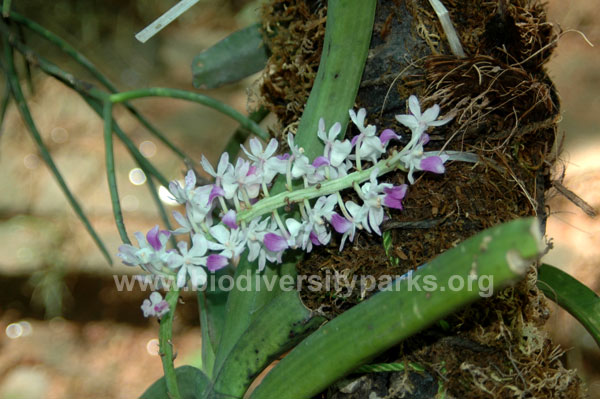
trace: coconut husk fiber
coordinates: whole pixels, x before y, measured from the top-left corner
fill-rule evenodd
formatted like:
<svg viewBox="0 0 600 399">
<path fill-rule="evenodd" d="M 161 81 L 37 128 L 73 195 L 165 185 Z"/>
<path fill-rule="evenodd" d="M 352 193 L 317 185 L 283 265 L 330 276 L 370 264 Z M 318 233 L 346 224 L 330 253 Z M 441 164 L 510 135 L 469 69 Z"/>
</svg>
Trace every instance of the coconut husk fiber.
<svg viewBox="0 0 600 399">
<path fill-rule="evenodd" d="M 298 265 L 298 273 L 335 276 L 372 275 L 401 275 L 484 229 L 520 217 L 537 216 L 544 229 L 546 217 L 545 195 L 551 184 L 553 168 L 560 152 L 557 127 L 560 109 L 557 93 L 544 68 L 557 42 L 559 31 L 547 21 L 543 3 L 526 0 L 503 0 L 484 2 L 477 0 L 444 0 L 467 57 L 452 56 L 439 20 L 427 0 L 379 0 L 369 54 L 355 106 L 367 108 L 368 122 L 382 130 L 389 127 L 405 137 L 397 146 L 401 149 L 410 136 L 393 116 L 407 112 L 406 99 L 412 94 L 418 95 L 423 109 L 439 103 L 442 115 L 453 115 L 453 122 L 432 130 L 428 150 L 445 149 L 477 153 L 482 160 L 475 165 L 462 162 L 448 163 L 444 175 L 422 174 L 409 189 L 402 211 L 390 210 L 385 224 L 386 246 L 380 236 L 358 233 L 353 243 L 339 253 L 339 241 L 316 249 Z M 375 362 L 410 362 L 420 365 L 419 370 L 351 375 L 322 392 L 318 398 L 428 398 L 432 397 L 463 398 L 581 398 L 586 392 L 575 371 L 566 369 L 560 361 L 563 351 L 548 338 L 541 329 L 549 314 L 543 295 L 536 288 L 536 270 L 534 266 L 524 281 L 459 311 L 380 356 Z M 279 125 L 272 133 L 276 137 L 295 131 L 318 69 L 326 21 L 326 2 L 302 0 L 270 0 L 263 8 L 263 29 L 268 32 L 268 45 L 273 54 L 260 81 L 260 102 L 277 116 Z M 333 318 L 373 294 L 363 287 L 341 286 L 339 292 L 300 292 L 305 304 Z M 388 174 L 383 181 L 401 185 L 406 179 L 405 173 Z M 351 126 L 346 137 L 358 134 Z"/>
</svg>

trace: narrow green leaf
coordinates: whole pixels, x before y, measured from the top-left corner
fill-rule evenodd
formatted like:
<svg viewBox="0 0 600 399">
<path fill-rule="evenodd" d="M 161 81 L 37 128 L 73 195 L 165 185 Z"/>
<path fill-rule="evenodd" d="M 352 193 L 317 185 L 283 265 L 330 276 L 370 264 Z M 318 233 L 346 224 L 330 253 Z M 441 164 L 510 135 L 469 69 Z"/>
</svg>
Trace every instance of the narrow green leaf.
<svg viewBox="0 0 600 399">
<path fill-rule="evenodd" d="M 542 264 L 538 270 L 538 278 L 537 287 L 550 299 L 566 310 L 582 324 L 600 347 L 600 297 L 585 285 L 565 272 L 551 265 Z"/>
<path fill-rule="evenodd" d="M 8 35 L 3 35 L 4 52 L 6 63 L 6 73 L 10 88 L 22 117 L 38 148 L 43 159 L 54 176 L 68 201 L 73 209 L 100 250 L 107 261 L 112 265 L 112 259 L 105 246 L 91 224 L 77 200 L 68 187 L 48 151 L 36 126 L 28 107 L 15 69 L 12 51 L 12 48 L 9 42 Z"/>
<path fill-rule="evenodd" d="M 461 307 L 481 297 L 477 282 L 469 287 L 468 282 L 481 277 L 496 290 L 510 282 L 523 277 L 533 261 L 539 257 L 543 248 L 537 219 L 529 218 L 516 220 L 484 231 L 440 255 L 407 278 L 396 280 L 389 289 L 380 292 L 334 319 L 309 336 L 275 366 L 251 395 L 250 399 L 299 399 L 310 398 L 343 376 L 387 349 Z M 298 377 L 311 383 L 303 384 L 289 384 Z M 456 281 L 464 282 L 461 288 Z"/>
<path fill-rule="evenodd" d="M 3 129 L 4 121 L 8 107 L 11 98 L 10 93 L 11 95 L 10 86 L 7 80 L 2 98 L 2 101 L 0 105 L 0 139 L 3 133 Z"/>
<path fill-rule="evenodd" d="M 128 237 L 123 219 L 116 180 L 115 171 L 112 137 L 113 132 L 112 123 L 112 103 L 105 101 L 103 109 L 104 127 L 105 154 L 106 162 L 106 168 L 109 190 L 111 198 L 112 207 L 116 225 L 123 243 L 132 244 Z"/>
<path fill-rule="evenodd" d="M 221 102 L 208 96 L 190 91 L 168 88 L 155 87 L 153 88 L 142 89 L 125 92 L 116 93 L 109 96 L 111 102 L 116 103 L 124 102 L 135 99 L 149 97 L 164 97 L 180 99 L 198 103 L 211 108 L 231 118 L 239 123 L 243 127 L 249 130 L 264 140 L 268 140 L 269 136 L 257 123 L 240 113 L 228 105 Z"/>
<path fill-rule="evenodd" d="M 91 73 L 93 77 L 112 93 L 117 93 L 118 89 L 106 76 L 102 74 L 94 64 L 67 42 L 52 32 L 31 20 L 13 11 L 10 16 L 12 20 L 26 27 L 36 34 L 54 44 L 62 51 Z M 192 159 L 173 143 L 158 129 L 147 120 L 136 108 L 126 102 L 125 105 L 127 109 L 150 133 L 174 152 L 182 159 Z"/>
<path fill-rule="evenodd" d="M 325 321 L 324 317 L 316 316 L 302 304 L 298 292 L 294 290 L 282 292 L 262 308 L 226 358 L 225 362 L 226 366 L 222 368 L 216 378 L 213 390 L 214 398 L 241 397 L 255 377 L 275 359 L 296 344 Z"/>
<path fill-rule="evenodd" d="M 12 0 L 3 0 L 2 11 L 3 17 L 6 18 L 10 17 L 11 11 L 11 6 Z"/>
<path fill-rule="evenodd" d="M 11 44 L 28 59 L 35 63 L 41 70 L 63 83 L 80 94 L 89 106 L 103 119 L 103 104 L 108 98 L 108 94 L 98 89 L 86 82 L 80 81 L 72 75 L 64 71 L 51 62 L 33 52 L 32 50 L 18 41 L 12 40 Z M 115 121 L 113 127 L 119 139 L 123 142 L 134 159 L 159 181 L 163 186 L 168 186 L 169 182 L 139 151 L 136 146 L 126 135 Z M 11 35 L 10 31 L 6 28 L 5 24 L 0 23 L 0 31 L 5 38 Z"/>
<path fill-rule="evenodd" d="M 181 399 L 203 399 L 201 394 L 210 383 L 208 378 L 200 369 L 187 365 L 176 368 L 175 371 L 177 382 L 180 388 Z M 169 399 L 164 376 L 154 383 L 142 394 L 141 399 Z"/>
<path fill-rule="evenodd" d="M 193 86 L 200 89 L 208 89 L 215 88 L 238 81 L 263 69 L 267 62 L 269 55 L 262 36 L 260 24 L 254 24 L 233 33 L 213 46 L 204 51 L 195 57 L 192 62 Z"/>
</svg>

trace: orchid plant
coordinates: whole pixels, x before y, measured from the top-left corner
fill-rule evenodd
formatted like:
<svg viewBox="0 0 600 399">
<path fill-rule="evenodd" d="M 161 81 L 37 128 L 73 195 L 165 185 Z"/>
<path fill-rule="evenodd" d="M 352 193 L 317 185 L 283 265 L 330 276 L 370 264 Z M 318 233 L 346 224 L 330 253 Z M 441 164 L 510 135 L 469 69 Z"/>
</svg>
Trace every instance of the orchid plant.
<svg viewBox="0 0 600 399">
<path fill-rule="evenodd" d="M 5 15 L 54 44 L 89 71 L 109 93 L 77 79 L 34 52 L 1 21 L 6 72 L 12 94 L 25 121 L 44 158 L 73 207 L 107 259 L 112 259 L 56 168 L 31 115 L 17 76 L 12 49 L 22 52 L 31 63 L 80 93 L 93 110 L 103 118 L 107 176 L 116 224 L 123 242 L 117 254 L 125 264 L 175 282 L 164 297 L 157 290 L 140 304 L 144 316 L 160 319 L 159 342 L 164 375 L 141 396 L 146 399 L 217 398 L 308 398 L 375 356 L 467 303 L 479 299 L 476 291 L 409 292 L 402 277 L 394 284 L 330 321 L 303 306 L 297 291 L 261 290 L 259 285 L 247 292 L 234 288 L 230 293 L 199 291 L 200 319 L 202 330 L 202 369 L 189 366 L 174 368 L 172 325 L 181 288 L 205 288 L 209 276 L 226 272 L 237 274 L 248 271 L 255 276 L 293 277 L 300 254 L 308 254 L 316 247 L 329 245 L 336 233 L 340 251 L 357 237 L 357 230 L 382 236 L 382 224 L 387 217 L 386 208 L 400 210 L 418 172 L 444 174 L 447 161 L 478 162 L 476 155 L 452 151 L 426 151 L 430 129 L 450 123 L 451 117 L 441 117 L 438 104 L 424 110 L 416 95 L 408 97 L 408 113 L 395 118 L 406 130 L 400 132 L 368 124 L 366 109 L 352 110 L 367 57 L 377 1 L 329 0 L 324 49 L 320 67 L 296 134 L 287 135 L 287 152 L 278 152 L 281 143 L 268 137 L 256 122 L 208 96 L 183 90 L 156 88 L 119 92 L 86 58 L 54 34 L 7 7 Z M 182 99 L 212 107 L 239 122 L 241 126 L 264 139 L 252 138 L 241 148 L 245 156 L 232 161 L 228 152 L 222 154 L 215 169 L 204 156 L 199 164 L 214 180 L 201 186 L 194 171 L 189 169 L 183 183 L 168 180 L 143 156 L 113 118 L 112 106 L 121 102 L 146 128 L 182 158 L 189 158 L 154 127 L 129 102 L 150 95 Z M 528 267 L 541 253 L 538 227 L 534 219 L 525 219 L 502 225 L 474 237 L 432 260 L 413 273 L 435 275 L 441 283 L 457 276 L 466 279 L 474 274 L 493 275 L 494 289 L 524 276 Z M 113 132 L 123 142 L 141 168 L 168 188 L 174 200 L 185 208 L 185 213 L 173 212 L 178 228 L 169 227 L 170 220 L 164 215 L 165 230 L 156 225 L 145 234 L 136 232 L 137 247 L 130 243 L 122 218 L 114 169 Z M 289 352 L 253 392 L 249 389 L 254 379 L 275 359 Z M 250 45 L 243 34 L 238 41 L 240 52 L 263 46 L 261 42 Z M 343 138 L 349 118 L 358 132 L 351 140 Z M 390 173 L 405 177 L 406 183 L 395 185 L 385 181 Z M 231 58 L 236 56 L 232 42 L 220 47 Z M 157 196 L 151 177 L 148 183 L 152 196 Z M 301 374 L 305 383 L 289 384 Z M 391 145 L 392 141 L 406 143 L 402 148 Z"/>
<path fill-rule="evenodd" d="M 324 144 L 324 153 L 311 161 L 304 153 L 304 149 L 295 144 L 293 134 L 288 134 L 289 153 L 277 154 L 278 142 L 272 138 L 266 147 L 256 138 L 249 139 L 249 149 L 241 145 L 247 159 L 238 158 L 234 165 L 230 163 L 228 153 L 222 153 L 216 171 L 204 156 L 201 163 L 205 171 L 214 178 L 214 183 L 198 186 L 194 170 L 189 170 L 182 185 L 174 180 L 169 186 L 173 199 L 186 208 L 185 215 L 175 211 L 172 216 L 182 227 L 169 231 L 154 227 L 145 235 L 137 231 L 138 248 L 127 243 L 121 246 L 118 255 L 127 266 L 140 266 L 145 272 L 173 277 L 180 289 L 189 282 L 195 290 L 207 282 L 207 272 L 214 272 L 228 265 L 237 265 L 241 254 L 247 250 L 249 262 L 258 260 L 259 272 L 268 263 L 281 263 L 285 250 L 299 249 L 309 253 L 314 247 L 330 244 L 333 231 L 341 235 L 340 252 L 346 241 L 353 241 L 357 229 L 381 235 L 381 225 L 385 218 L 384 207 L 402 210 L 402 201 L 408 190 L 408 184 L 396 185 L 379 182 L 384 174 L 399 170 L 408 171 L 407 180 L 413 185 L 415 171 L 426 171 L 440 174 L 445 172 L 444 163 L 450 158 L 449 154 L 423 151 L 429 140 L 427 129 L 448 123 L 452 118 L 439 118 L 440 109 L 437 104 L 422 112 L 416 95 L 408 98 L 409 114 L 396 116 L 397 121 L 410 130 L 410 141 L 398 152 L 395 148 L 388 154 L 388 147 L 392 140 L 398 140 L 402 137 L 389 128 L 377 135 L 377 126 L 366 123 L 366 109 L 349 110 L 350 119 L 360 133 L 351 140 L 340 140 L 341 124 L 336 122 L 327 131 L 323 117 L 319 122 L 317 136 Z M 269 189 L 279 175 L 285 178 L 287 191 L 272 197 Z M 170 234 L 190 236 L 191 248 L 186 240 L 178 241 L 176 250 L 166 250 Z M 342 191 L 353 188 L 361 202 L 343 201 Z M 145 315 L 160 316 L 165 308 L 156 305 L 157 311 L 148 310 L 146 303 L 142 306 Z M 282 208 L 295 207 L 299 212 L 280 213 Z"/>
</svg>

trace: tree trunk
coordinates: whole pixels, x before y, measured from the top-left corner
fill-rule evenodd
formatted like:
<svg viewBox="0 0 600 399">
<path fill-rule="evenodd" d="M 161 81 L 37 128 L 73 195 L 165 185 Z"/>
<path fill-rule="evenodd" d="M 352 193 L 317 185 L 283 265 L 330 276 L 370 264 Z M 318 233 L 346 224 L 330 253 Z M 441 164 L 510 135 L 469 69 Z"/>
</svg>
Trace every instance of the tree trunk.
<svg viewBox="0 0 600 399">
<path fill-rule="evenodd" d="M 369 54 L 356 104 L 367 109 L 368 121 L 380 130 L 390 128 L 403 135 L 402 147 L 409 137 L 393 116 L 407 112 L 406 99 L 414 93 L 425 108 L 439 103 L 443 114 L 455 116 L 453 122 L 433 130 L 428 150 L 445 149 L 477 153 L 481 160 L 476 166 L 462 162 L 449 163 L 443 175 L 424 174 L 408 190 L 403 211 L 393 212 L 383 228 L 390 231 L 392 245 L 385 250 L 380 236 L 359 234 L 352 245 L 339 254 L 335 244 L 314 251 L 298 267 L 300 274 L 333 275 L 344 270 L 347 275 L 399 275 L 425 262 L 481 230 L 515 218 L 536 215 L 545 229 L 545 194 L 551 183 L 551 173 L 558 154 L 556 122 L 559 114 L 558 96 L 543 67 L 556 43 L 557 31 L 546 20 L 544 6 L 530 0 L 444 0 L 467 57 L 452 56 L 440 23 L 427 0 L 379 0 Z M 543 295 L 536 289 L 536 271 L 533 267 L 526 280 L 460 311 L 382 355 L 377 362 L 413 362 L 424 369 L 350 376 L 331 387 L 319 397 L 344 398 L 429 398 L 445 391 L 447 397 L 470 398 L 495 397 L 543 397 L 582 398 L 583 385 L 573 370 L 566 370 L 558 359 L 562 352 L 540 329 L 549 315 Z M 271 0 L 265 7 L 263 16 L 266 29 L 273 30 L 269 45 L 273 54 L 260 85 L 262 103 L 278 115 L 282 132 L 294 131 L 316 75 L 325 28 L 326 10 L 324 2 L 303 0 Z M 301 292 L 306 305 L 335 316 L 362 300 L 367 293 L 349 285 L 335 295 Z M 396 184 L 404 183 L 405 173 L 398 173 L 384 181 Z"/>
</svg>

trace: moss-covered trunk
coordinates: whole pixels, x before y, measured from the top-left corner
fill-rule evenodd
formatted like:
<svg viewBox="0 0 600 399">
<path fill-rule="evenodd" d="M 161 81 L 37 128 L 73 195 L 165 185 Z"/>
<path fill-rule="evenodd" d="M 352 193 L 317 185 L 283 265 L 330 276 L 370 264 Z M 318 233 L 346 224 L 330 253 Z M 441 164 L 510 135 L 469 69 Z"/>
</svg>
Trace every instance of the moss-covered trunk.
<svg viewBox="0 0 600 399">
<path fill-rule="evenodd" d="M 557 156 L 558 98 L 543 66 L 554 49 L 557 31 L 546 20 L 544 8 L 537 1 L 519 0 L 484 2 L 477 0 L 444 0 L 467 56 L 461 59 L 451 55 L 440 22 L 427 0 L 379 0 L 370 51 L 356 105 L 367 109 L 370 123 L 406 134 L 393 116 L 405 112 L 408 95 L 416 94 L 425 107 L 439 103 L 443 113 L 455 116 L 453 122 L 435 130 L 428 148 L 476 152 L 482 160 L 476 165 L 456 162 L 448 165 L 445 175 L 424 175 L 409 189 L 402 212 L 391 212 L 384 226 L 392 245 L 385 250 L 380 237 L 360 233 L 352 246 L 339 253 L 335 242 L 314 252 L 299 265 L 299 273 L 335 276 L 338 272 L 351 279 L 352 275 L 400 275 L 485 228 L 519 217 L 536 215 L 545 226 L 545 192 L 550 187 L 551 171 Z M 528 279 L 456 314 L 381 356 L 380 362 L 413 362 L 422 366 L 424 371 L 391 372 L 352 376 L 323 393 L 322 397 L 365 398 L 374 392 L 379 398 L 406 397 L 430 397 L 446 391 L 448 397 L 472 398 L 493 397 L 581 397 L 583 389 L 574 371 L 564 369 L 558 358 L 562 352 L 539 330 L 549 315 L 543 297 L 535 287 L 536 269 L 532 269 Z M 325 2 L 302 0 L 272 0 L 264 8 L 264 27 L 270 34 L 271 60 L 260 84 L 262 103 L 277 114 L 283 132 L 294 131 L 316 74 L 326 18 Z M 341 293 L 302 292 L 307 305 L 335 316 L 357 303 L 367 294 L 358 287 L 341 287 Z M 386 181 L 401 184 L 407 177 L 401 172 Z"/>
</svg>

